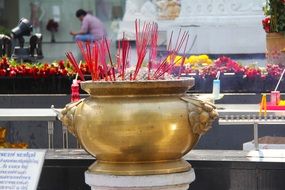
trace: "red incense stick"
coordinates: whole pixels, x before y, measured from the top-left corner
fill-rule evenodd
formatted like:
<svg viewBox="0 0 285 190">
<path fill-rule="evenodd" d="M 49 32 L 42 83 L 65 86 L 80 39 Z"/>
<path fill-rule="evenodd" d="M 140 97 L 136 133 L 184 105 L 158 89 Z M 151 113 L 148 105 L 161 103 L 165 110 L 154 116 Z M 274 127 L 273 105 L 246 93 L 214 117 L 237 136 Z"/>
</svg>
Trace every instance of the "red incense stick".
<svg viewBox="0 0 285 190">
<path fill-rule="evenodd" d="M 66 56 L 75 69 L 76 71 L 79 75 L 82 81 L 86 80 L 84 78 L 84 76 L 82 72 L 78 66 L 77 62 L 74 57 L 72 53 L 71 52 L 67 52 L 66 55 Z"/>
</svg>

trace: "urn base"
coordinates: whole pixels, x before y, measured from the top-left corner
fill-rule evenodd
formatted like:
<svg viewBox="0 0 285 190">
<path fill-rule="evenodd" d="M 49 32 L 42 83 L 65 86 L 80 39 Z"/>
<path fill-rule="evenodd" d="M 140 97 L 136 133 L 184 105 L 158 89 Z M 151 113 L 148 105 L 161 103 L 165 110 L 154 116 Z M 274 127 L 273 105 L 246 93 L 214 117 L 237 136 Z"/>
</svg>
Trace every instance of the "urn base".
<svg viewBox="0 0 285 190">
<path fill-rule="evenodd" d="M 98 160 L 89 167 L 88 171 L 92 173 L 96 173 L 107 174 L 125 176 L 130 176 L 149 175 L 168 174 L 180 172 L 186 172 L 190 170 L 191 169 L 191 165 L 186 161 L 182 159 L 178 159 L 180 160 L 169 161 L 157 162 L 146 162 L 134 163 L 112 162 L 100 161 Z"/>
<path fill-rule="evenodd" d="M 187 190 L 190 184 L 195 180 L 195 176 L 194 169 L 189 170 L 191 171 L 171 174 L 154 175 L 132 176 L 122 176 L 112 175 L 100 174 L 96 174 L 89 172 L 90 171 L 85 172 L 85 182 L 90 186 L 92 190 Z"/>
</svg>

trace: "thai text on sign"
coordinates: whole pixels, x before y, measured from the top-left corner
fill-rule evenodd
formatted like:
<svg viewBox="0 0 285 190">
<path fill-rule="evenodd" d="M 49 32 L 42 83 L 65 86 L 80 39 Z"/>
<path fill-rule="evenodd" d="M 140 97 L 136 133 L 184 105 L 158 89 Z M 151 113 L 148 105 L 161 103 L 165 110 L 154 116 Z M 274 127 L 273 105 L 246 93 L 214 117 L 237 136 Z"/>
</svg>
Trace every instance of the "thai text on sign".
<svg viewBox="0 0 285 190">
<path fill-rule="evenodd" d="M 0 151 L 0 190 L 36 190 L 43 164 L 46 150 L 33 150 L 31 149 L 27 150 L 22 150 L 4 149 Z"/>
</svg>

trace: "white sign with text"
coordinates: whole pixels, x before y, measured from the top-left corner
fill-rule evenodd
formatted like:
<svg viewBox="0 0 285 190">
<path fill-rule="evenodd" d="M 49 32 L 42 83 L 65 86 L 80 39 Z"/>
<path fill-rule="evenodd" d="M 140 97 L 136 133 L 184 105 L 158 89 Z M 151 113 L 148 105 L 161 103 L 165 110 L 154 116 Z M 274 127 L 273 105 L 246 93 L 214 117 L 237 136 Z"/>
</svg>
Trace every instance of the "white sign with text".
<svg viewBox="0 0 285 190">
<path fill-rule="evenodd" d="M 16 149 L 2 149 L 0 152 L 0 190 L 36 190 L 40 176 L 45 156 L 46 150 L 22 149 L 24 150 Z"/>
</svg>

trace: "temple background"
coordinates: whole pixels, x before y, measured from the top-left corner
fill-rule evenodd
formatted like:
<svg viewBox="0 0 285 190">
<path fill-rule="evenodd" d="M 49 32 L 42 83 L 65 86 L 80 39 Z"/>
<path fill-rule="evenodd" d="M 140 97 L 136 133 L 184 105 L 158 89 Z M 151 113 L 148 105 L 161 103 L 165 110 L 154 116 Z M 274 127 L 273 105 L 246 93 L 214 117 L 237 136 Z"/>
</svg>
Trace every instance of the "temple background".
<svg viewBox="0 0 285 190">
<path fill-rule="evenodd" d="M 38 23 L 35 30 L 43 33 L 44 51 L 49 52 L 45 57 L 48 61 L 62 58 L 63 53 L 59 54 L 62 49 L 69 49 L 76 53 L 76 47 L 73 42 L 73 38 L 68 34 L 72 30 L 78 30 L 81 24 L 75 16 L 75 10 L 82 8 L 94 14 L 103 21 L 108 31 L 108 35 L 113 41 L 113 48 L 115 48 L 115 41 L 121 38 L 124 32 L 130 40 L 134 40 L 134 20 L 137 18 L 141 20 L 155 20 L 159 25 L 159 45 L 164 46 L 168 43 L 169 38 L 172 31 L 177 33 L 179 29 L 188 30 L 190 34 L 190 41 L 188 54 L 199 54 L 203 53 L 212 54 L 240 54 L 254 56 L 257 54 L 264 54 L 265 50 L 265 33 L 262 28 L 261 21 L 263 17 L 262 7 L 265 0 L 231 0 L 227 1 L 221 0 L 214 1 L 210 0 L 151 0 L 147 1 L 143 0 L 0 0 L 0 25 L 10 30 L 17 25 L 18 20 L 23 17 L 31 19 L 32 13 L 36 16 L 31 21 Z M 46 30 L 46 25 L 49 19 L 55 19 L 59 24 L 58 32 L 55 33 L 56 44 L 50 44 L 51 39 L 50 32 Z M 31 11 L 31 4 L 35 5 L 37 10 Z"/>
<path fill-rule="evenodd" d="M 80 8 L 82 8 L 93 14 L 97 15 L 105 24 L 111 33 L 110 26 L 111 22 L 116 19 L 122 17 L 123 13 L 124 6 L 125 0 L 0 0 L 0 25 L 10 30 L 16 26 L 20 18 L 24 17 L 30 19 L 31 19 L 31 3 L 39 5 L 39 7 L 36 14 L 38 15 L 40 32 L 43 33 L 45 42 L 50 42 L 50 34 L 46 29 L 46 25 L 49 19 L 56 19 L 59 24 L 59 29 L 56 34 L 56 38 L 57 42 L 71 42 L 73 41 L 72 37 L 68 34 L 70 30 L 74 30 L 79 29 L 80 23 L 75 16 L 75 11 Z"/>
<path fill-rule="evenodd" d="M 8 32 L 17 25 L 20 18 L 24 17 L 29 19 L 33 22 L 38 23 L 38 27 L 34 27 L 34 32 L 41 32 L 43 35 L 43 40 L 44 60 L 51 61 L 65 58 L 64 55 L 63 49 L 70 50 L 76 54 L 77 50 L 72 37 L 68 32 L 80 29 L 80 21 L 75 16 L 76 9 L 82 8 L 99 17 L 104 23 L 108 31 L 109 38 L 115 39 L 118 26 L 118 21 L 122 18 L 125 5 L 125 0 L 0 0 L 0 33 L 2 33 L 1 27 L 5 29 L 2 31 Z M 59 25 L 58 32 L 55 33 L 55 37 L 56 43 L 50 43 L 51 39 L 51 33 L 45 28 L 50 18 L 57 21 Z M 33 12 L 35 20 L 32 19 L 32 14 L 31 3 L 35 6 L 37 12 Z"/>
</svg>

